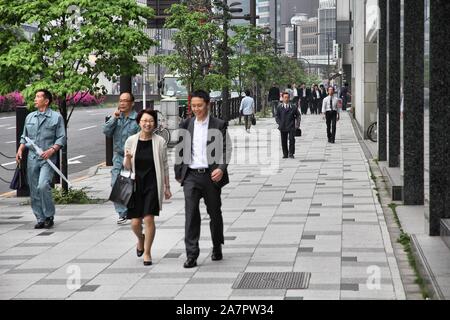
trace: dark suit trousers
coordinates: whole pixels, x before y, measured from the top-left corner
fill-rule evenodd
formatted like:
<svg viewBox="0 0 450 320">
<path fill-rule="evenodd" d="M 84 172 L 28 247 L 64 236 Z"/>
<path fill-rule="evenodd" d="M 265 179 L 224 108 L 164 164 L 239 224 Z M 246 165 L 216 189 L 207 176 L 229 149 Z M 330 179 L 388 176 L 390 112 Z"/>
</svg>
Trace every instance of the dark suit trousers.
<svg viewBox="0 0 450 320">
<path fill-rule="evenodd" d="M 204 198 L 205 204 L 207 208 L 207 212 L 210 217 L 210 228 L 213 246 L 219 246 L 224 243 L 223 219 L 221 209 L 221 189 L 215 185 L 211 178 L 211 173 L 208 171 L 204 174 L 197 173 L 188 171 L 187 175 L 184 182 L 185 208 L 185 239 L 186 253 L 188 258 L 198 258 L 200 252 L 199 248 L 199 244 L 201 221 L 200 211 L 199 206 L 201 198 Z"/>
<path fill-rule="evenodd" d="M 328 139 L 334 141 L 335 141 L 336 132 L 337 112 L 338 111 L 327 111 L 326 114 L 327 134 Z"/>
<path fill-rule="evenodd" d="M 283 154 L 284 157 L 287 157 L 289 155 L 295 155 L 295 129 L 294 129 L 290 131 L 280 131 L 281 133 L 281 139 Z M 288 139 L 289 141 L 289 150 L 288 147 Z"/>
<path fill-rule="evenodd" d="M 307 98 L 305 98 L 301 97 L 300 100 L 301 113 L 304 114 L 306 114 L 308 109 L 308 103 Z"/>
</svg>

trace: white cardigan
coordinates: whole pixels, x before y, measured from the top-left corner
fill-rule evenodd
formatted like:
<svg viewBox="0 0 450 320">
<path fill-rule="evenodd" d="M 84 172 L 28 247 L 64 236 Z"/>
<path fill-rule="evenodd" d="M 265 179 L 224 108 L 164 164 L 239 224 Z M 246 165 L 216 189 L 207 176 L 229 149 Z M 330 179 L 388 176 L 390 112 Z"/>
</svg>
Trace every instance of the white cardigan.
<svg viewBox="0 0 450 320">
<path fill-rule="evenodd" d="M 167 148 L 165 144 L 165 140 L 161 137 L 153 133 L 152 138 L 153 157 L 154 159 L 157 182 L 158 195 L 159 201 L 159 206 L 162 210 L 162 204 L 164 197 L 164 185 L 165 177 L 169 177 L 169 169 L 167 155 Z M 140 133 L 138 133 L 126 139 L 125 146 L 125 150 L 128 150 L 133 156 L 131 161 L 132 165 L 132 172 L 135 173 L 135 155 L 139 139 Z M 124 167 L 125 165 L 126 157 L 124 160 Z"/>
</svg>

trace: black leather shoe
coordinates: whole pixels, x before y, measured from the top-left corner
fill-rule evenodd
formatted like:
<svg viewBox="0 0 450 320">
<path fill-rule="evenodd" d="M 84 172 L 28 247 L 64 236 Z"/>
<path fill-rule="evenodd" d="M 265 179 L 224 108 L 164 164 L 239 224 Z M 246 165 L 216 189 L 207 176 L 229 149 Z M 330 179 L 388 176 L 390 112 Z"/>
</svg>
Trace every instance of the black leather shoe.
<svg viewBox="0 0 450 320">
<path fill-rule="evenodd" d="M 34 229 L 43 229 L 45 227 L 45 223 L 43 222 L 38 222 L 34 227 Z"/>
<path fill-rule="evenodd" d="M 290 160 L 291 159 L 295 159 L 294 155 L 289 155 Z"/>
<path fill-rule="evenodd" d="M 219 248 L 213 248 L 213 250 L 211 256 L 211 260 L 214 261 L 219 261 L 223 259 L 222 251 L 221 247 L 217 247 Z"/>
<path fill-rule="evenodd" d="M 184 264 L 184 268 L 193 268 L 197 266 L 197 262 L 196 259 L 192 258 L 188 258 Z"/>
<path fill-rule="evenodd" d="M 44 227 L 48 229 L 49 228 L 53 227 L 54 223 L 53 218 L 46 218 L 45 222 L 44 223 Z"/>
<path fill-rule="evenodd" d="M 283 156 L 283 159 L 287 159 L 289 157 L 287 156 Z"/>
</svg>

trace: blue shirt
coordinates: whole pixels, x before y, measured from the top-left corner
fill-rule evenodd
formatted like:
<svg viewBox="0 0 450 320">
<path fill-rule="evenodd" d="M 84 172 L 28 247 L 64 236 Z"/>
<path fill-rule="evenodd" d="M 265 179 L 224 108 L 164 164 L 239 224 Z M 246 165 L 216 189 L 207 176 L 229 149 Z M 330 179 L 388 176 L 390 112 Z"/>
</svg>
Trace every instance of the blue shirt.
<svg viewBox="0 0 450 320">
<path fill-rule="evenodd" d="M 128 117 L 124 117 L 122 112 L 119 118 L 112 116 L 103 126 L 103 133 L 107 136 L 113 138 L 113 148 L 114 152 L 120 154 L 118 155 L 124 156 L 124 148 L 126 140 L 131 136 L 139 132 L 140 128 L 136 121 L 137 115 L 136 111 L 131 111 Z"/>
<path fill-rule="evenodd" d="M 25 137 L 27 137 L 34 141 L 43 151 L 48 150 L 51 146 L 56 145 L 64 146 L 66 143 L 66 136 L 63 117 L 60 114 L 48 108 L 44 113 L 36 111 L 29 114 L 26 118 L 23 133 L 20 140 L 20 144 L 25 144 L 27 148 L 31 150 L 31 155 L 35 157 L 38 156 L 28 143 L 26 142 Z M 52 159 L 56 157 L 56 153 L 52 158 Z"/>
</svg>

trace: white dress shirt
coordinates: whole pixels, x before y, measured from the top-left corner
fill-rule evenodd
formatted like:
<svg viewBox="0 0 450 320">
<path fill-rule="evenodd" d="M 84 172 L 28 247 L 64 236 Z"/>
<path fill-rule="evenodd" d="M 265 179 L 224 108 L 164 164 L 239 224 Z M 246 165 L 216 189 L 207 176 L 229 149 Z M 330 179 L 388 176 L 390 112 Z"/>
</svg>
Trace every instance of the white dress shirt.
<svg viewBox="0 0 450 320">
<path fill-rule="evenodd" d="M 194 130 L 192 148 L 192 158 L 191 164 L 188 168 L 195 169 L 204 169 L 208 168 L 207 149 L 208 130 L 209 122 L 209 113 L 205 120 L 201 122 L 196 119 L 194 121 Z"/>
<path fill-rule="evenodd" d="M 328 111 L 340 111 L 338 107 L 338 98 L 334 96 L 331 98 L 333 98 L 332 103 L 332 107 L 330 101 L 331 97 L 330 96 L 326 96 L 328 97 L 324 98 L 322 108 L 322 113 L 326 113 Z"/>
</svg>

